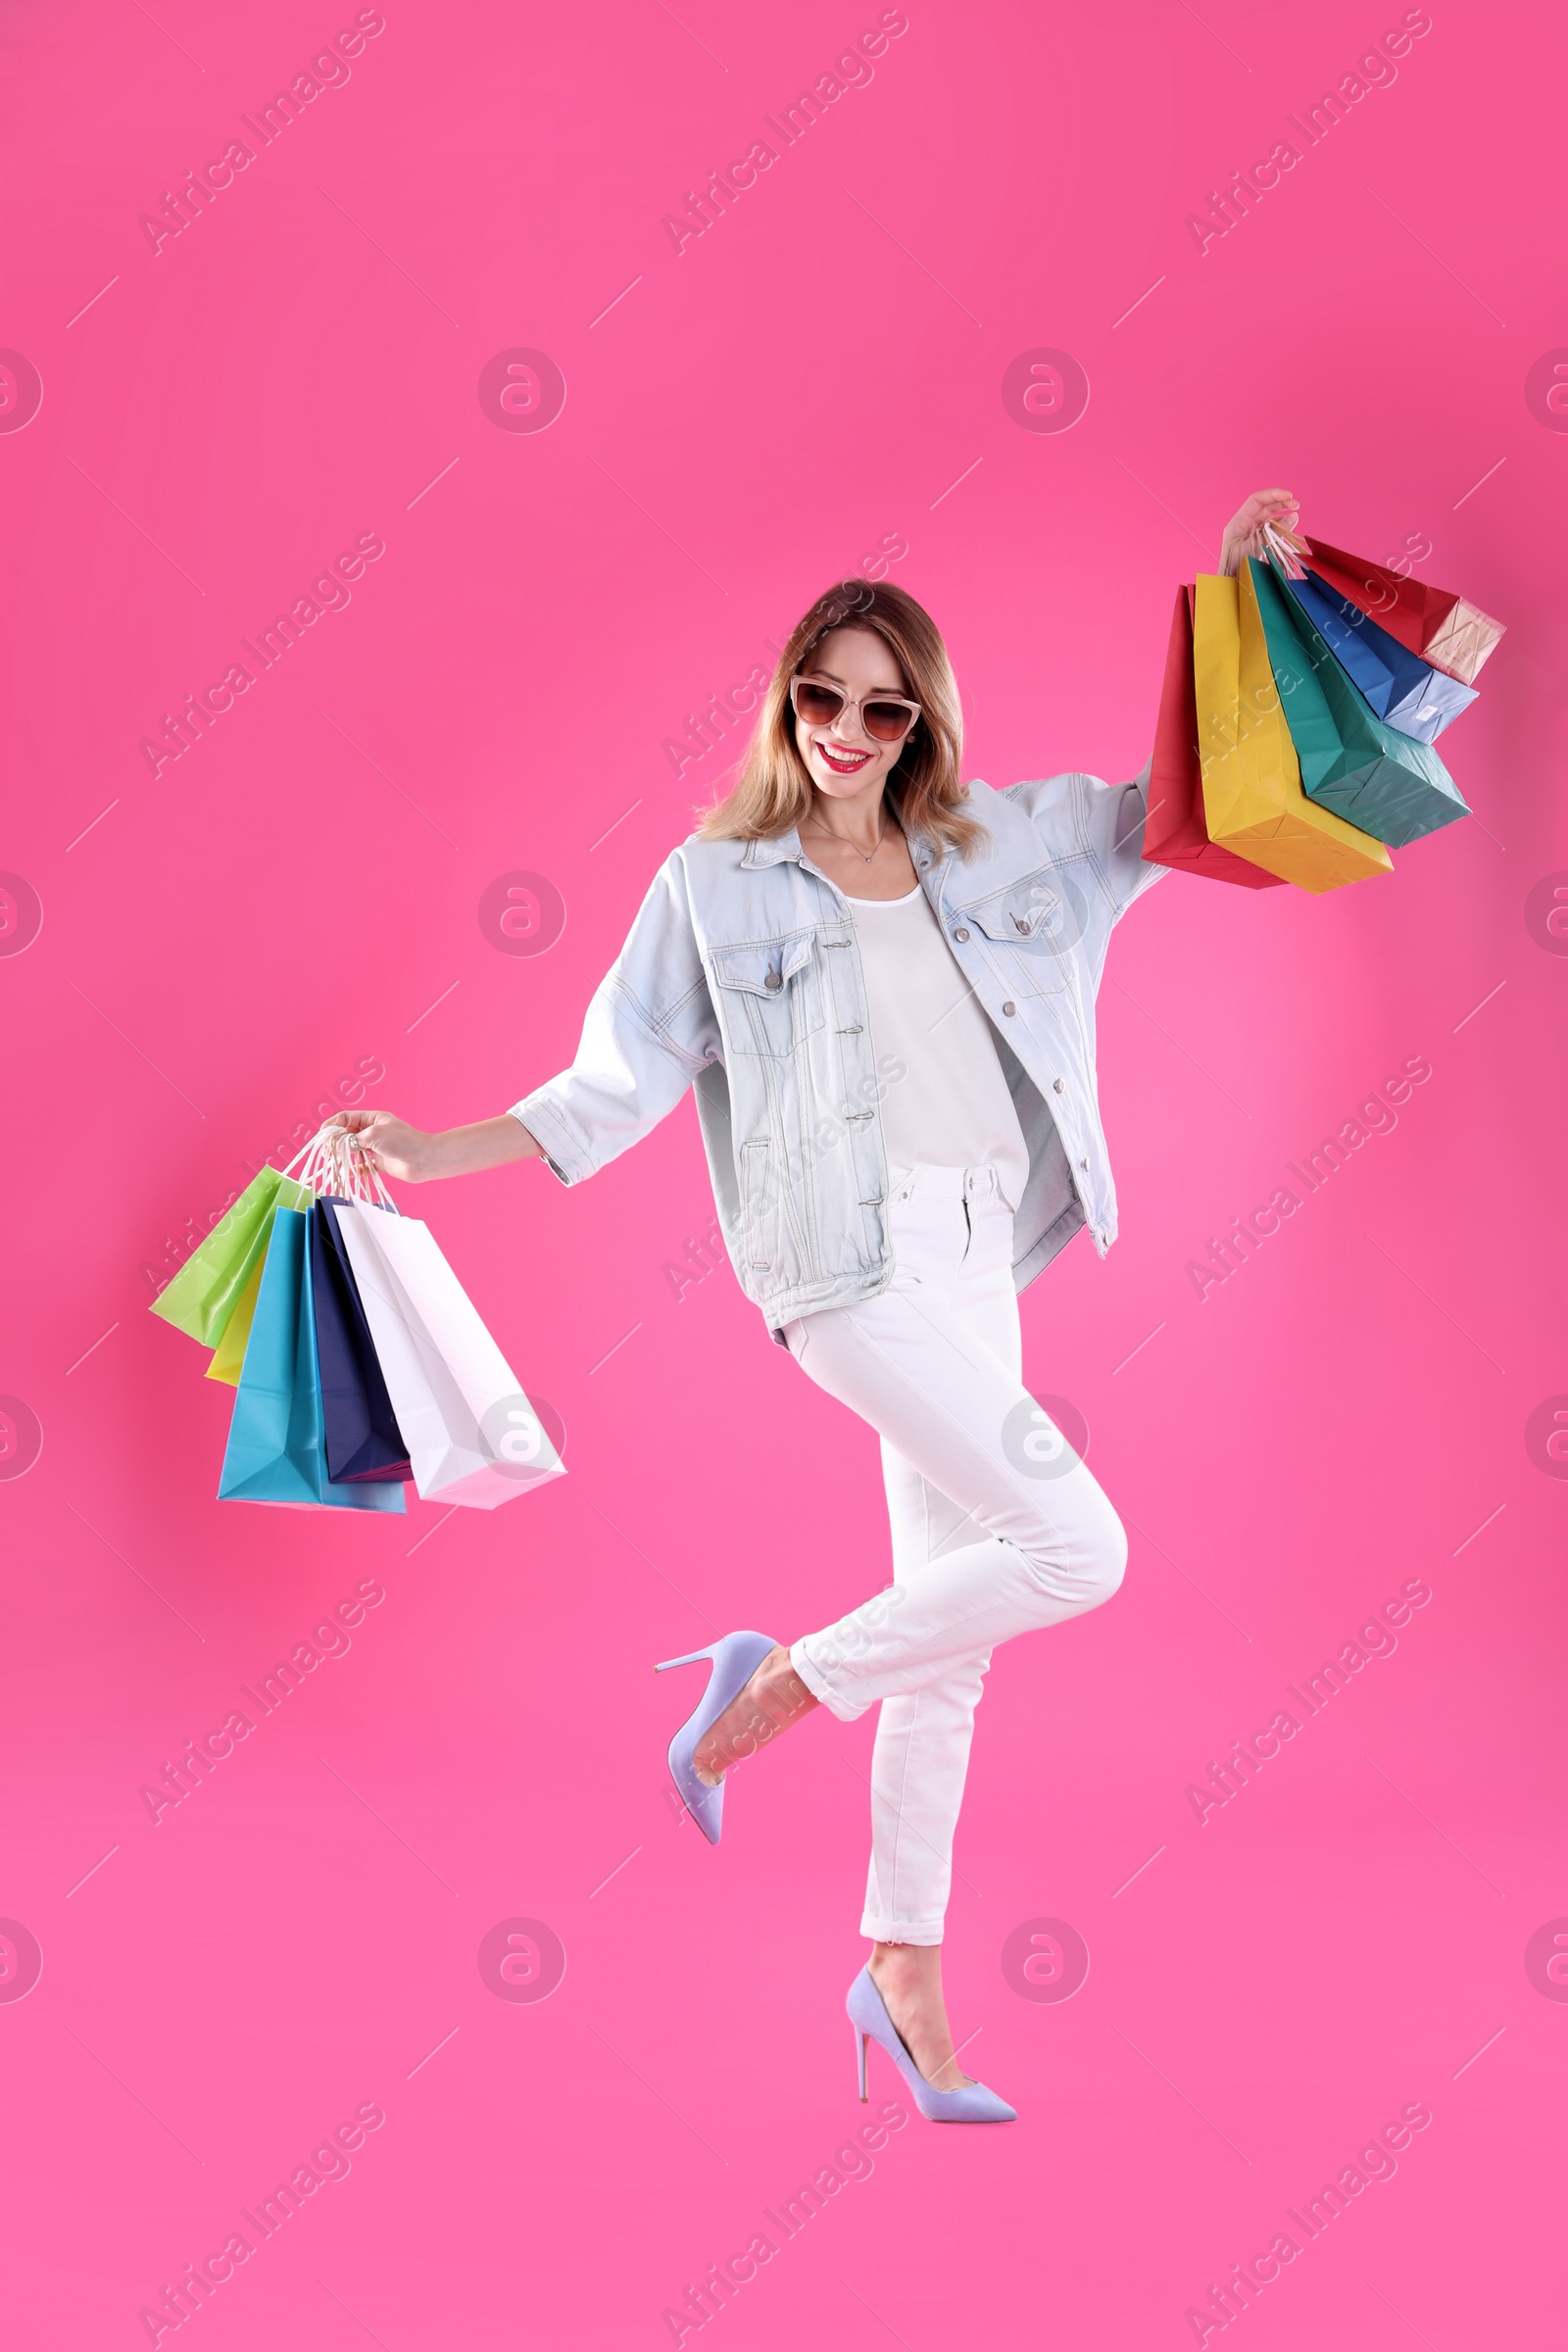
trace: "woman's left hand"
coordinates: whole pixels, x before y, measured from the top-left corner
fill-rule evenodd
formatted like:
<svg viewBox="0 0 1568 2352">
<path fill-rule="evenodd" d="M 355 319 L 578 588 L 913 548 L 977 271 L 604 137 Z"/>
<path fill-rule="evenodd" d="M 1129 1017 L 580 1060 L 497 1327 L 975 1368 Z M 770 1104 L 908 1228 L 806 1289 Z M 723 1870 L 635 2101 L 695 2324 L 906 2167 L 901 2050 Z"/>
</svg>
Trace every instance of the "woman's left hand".
<svg viewBox="0 0 1568 2352">
<path fill-rule="evenodd" d="M 1244 558 L 1263 559 L 1262 525 L 1269 522 L 1291 533 L 1297 529 L 1298 508 L 1293 493 L 1276 487 L 1255 493 L 1247 500 L 1225 529 L 1218 568 L 1222 576 L 1235 576 Z"/>
</svg>

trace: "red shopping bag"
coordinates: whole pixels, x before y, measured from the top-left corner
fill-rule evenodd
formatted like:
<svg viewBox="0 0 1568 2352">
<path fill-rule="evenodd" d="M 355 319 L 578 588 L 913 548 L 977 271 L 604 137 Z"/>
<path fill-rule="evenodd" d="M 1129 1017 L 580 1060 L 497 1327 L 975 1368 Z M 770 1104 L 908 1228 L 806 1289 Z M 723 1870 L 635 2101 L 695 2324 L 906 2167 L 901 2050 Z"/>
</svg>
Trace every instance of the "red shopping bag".
<svg viewBox="0 0 1568 2352">
<path fill-rule="evenodd" d="M 1309 538 L 1310 569 L 1419 659 L 1469 686 L 1504 632 L 1504 627 L 1455 592 L 1445 591 Z"/>
<path fill-rule="evenodd" d="M 1283 878 L 1253 865 L 1224 846 L 1210 841 L 1206 827 L 1201 787 L 1194 677 L 1193 587 L 1178 588 L 1152 761 L 1143 854 L 1147 860 L 1251 888 L 1278 886 Z"/>
</svg>

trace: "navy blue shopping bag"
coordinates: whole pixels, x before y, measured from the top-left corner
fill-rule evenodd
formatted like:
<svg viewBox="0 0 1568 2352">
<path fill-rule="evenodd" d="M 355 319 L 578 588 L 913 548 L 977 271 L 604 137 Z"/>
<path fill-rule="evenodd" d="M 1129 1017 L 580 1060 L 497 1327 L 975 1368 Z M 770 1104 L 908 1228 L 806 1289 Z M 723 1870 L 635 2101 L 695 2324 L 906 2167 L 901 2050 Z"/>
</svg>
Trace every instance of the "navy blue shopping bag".
<svg viewBox="0 0 1568 2352">
<path fill-rule="evenodd" d="M 328 1474 L 335 1483 L 408 1481 L 413 1478 L 408 1449 L 398 1426 L 330 1198 L 320 1198 L 309 1211 L 313 1298 Z"/>
</svg>

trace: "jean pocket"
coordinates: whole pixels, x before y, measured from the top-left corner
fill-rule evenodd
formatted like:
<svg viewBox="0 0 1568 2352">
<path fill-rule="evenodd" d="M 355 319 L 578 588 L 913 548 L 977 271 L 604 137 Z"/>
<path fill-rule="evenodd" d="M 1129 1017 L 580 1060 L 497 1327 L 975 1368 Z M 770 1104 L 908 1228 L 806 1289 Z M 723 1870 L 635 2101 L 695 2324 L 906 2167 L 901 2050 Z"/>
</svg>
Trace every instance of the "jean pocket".
<svg viewBox="0 0 1568 2352">
<path fill-rule="evenodd" d="M 1009 996 L 1046 996 L 1061 992 L 1071 979 L 1073 951 L 1084 936 L 1087 918 L 1083 882 L 1067 877 L 1058 861 L 1033 870 L 978 901 L 956 910 L 963 926 L 977 929 L 988 944 L 990 962 Z"/>
<path fill-rule="evenodd" d="M 794 1055 L 823 1025 L 825 1017 L 822 979 L 814 931 L 808 930 L 779 940 L 714 949 L 710 956 L 716 991 L 714 1002 L 726 1047 L 735 1054 L 779 1059 Z"/>
<path fill-rule="evenodd" d="M 768 1272 L 776 1266 L 779 1249 L 779 1212 L 778 1190 L 769 1144 L 764 1140 L 742 1144 L 739 1153 L 743 1247 L 746 1265 L 755 1272 Z"/>
<path fill-rule="evenodd" d="M 972 1214 L 976 1222 L 1003 1219 L 1010 1222 L 1015 1216 L 1015 1209 L 999 1188 L 995 1193 L 973 1199 L 969 1203 Z"/>
</svg>

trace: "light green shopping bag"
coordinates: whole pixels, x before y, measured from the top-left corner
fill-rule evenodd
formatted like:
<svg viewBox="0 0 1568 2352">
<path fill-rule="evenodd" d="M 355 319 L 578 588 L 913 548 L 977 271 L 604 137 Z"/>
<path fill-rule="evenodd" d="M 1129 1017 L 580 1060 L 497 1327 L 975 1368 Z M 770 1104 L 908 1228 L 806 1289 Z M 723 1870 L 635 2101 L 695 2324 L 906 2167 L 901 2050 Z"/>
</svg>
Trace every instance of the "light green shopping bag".
<svg viewBox="0 0 1568 2352">
<path fill-rule="evenodd" d="M 257 1266 L 265 1255 L 274 1207 L 307 1208 L 314 1197 L 310 1189 L 269 1165 L 258 1173 L 231 1208 L 152 1303 L 151 1311 L 208 1348 L 216 1348 Z"/>
</svg>

